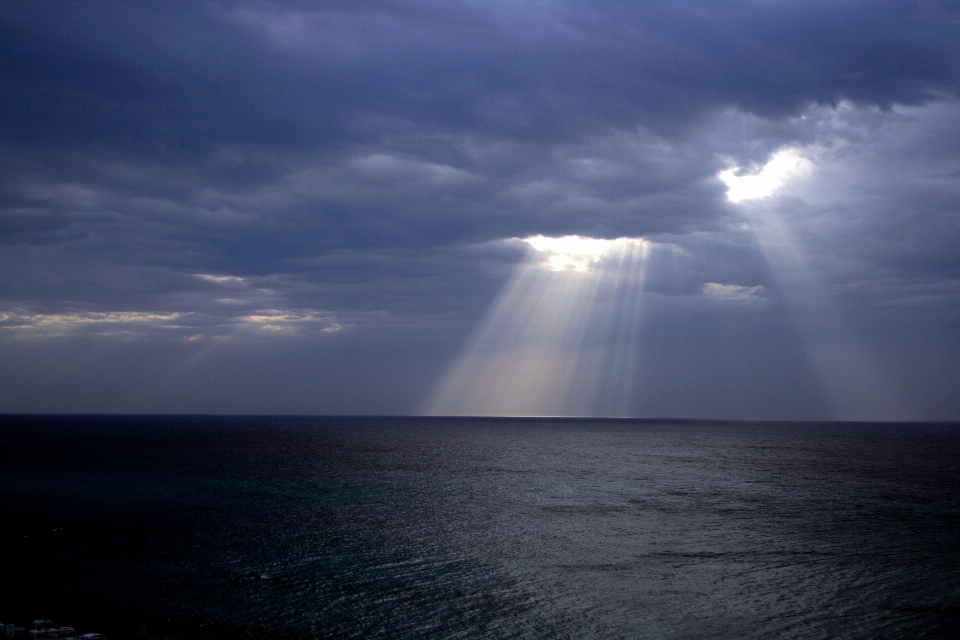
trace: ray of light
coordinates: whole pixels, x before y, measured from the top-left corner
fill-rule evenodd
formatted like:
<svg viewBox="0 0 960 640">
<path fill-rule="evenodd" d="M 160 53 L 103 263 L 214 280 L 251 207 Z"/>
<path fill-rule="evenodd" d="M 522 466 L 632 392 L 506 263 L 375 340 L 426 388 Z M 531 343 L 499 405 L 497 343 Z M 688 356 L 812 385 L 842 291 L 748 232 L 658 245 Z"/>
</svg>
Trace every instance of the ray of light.
<svg viewBox="0 0 960 640">
<path fill-rule="evenodd" d="M 626 414 L 633 373 L 644 259 L 650 243 L 640 239 L 605 240 L 568 236 L 560 239 L 537 236 L 525 240 L 530 248 L 528 257 L 517 269 L 424 409 L 430 415 L 561 415 Z"/>
<path fill-rule="evenodd" d="M 739 204 L 776 279 L 805 344 L 808 359 L 821 384 L 834 419 L 857 420 L 910 419 L 911 415 L 905 410 L 896 393 L 882 378 L 877 358 L 850 332 L 827 292 L 815 275 L 786 221 L 777 211 L 775 204 L 768 196 L 772 195 L 789 180 L 807 175 L 813 170 L 813 164 L 793 148 L 777 152 L 763 168 L 751 175 L 746 175 L 734 168 L 719 173 L 718 177 L 728 185 L 728 199 Z"/>
<path fill-rule="evenodd" d="M 591 413 L 622 417 L 632 415 L 633 411 L 634 384 L 639 345 L 638 334 L 641 317 L 641 296 L 646 277 L 647 258 L 651 247 L 649 242 L 639 243 L 621 243 L 615 248 L 616 268 L 609 273 L 610 283 L 606 290 L 608 297 L 596 306 L 601 328 L 595 344 L 586 346 L 585 352 L 591 356 L 589 360 L 582 354 L 581 359 L 591 363 L 583 369 L 588 372 L 581 386 L 589 392 L 580 403 L 585 404 L 592 401 Z"/>
</svg>

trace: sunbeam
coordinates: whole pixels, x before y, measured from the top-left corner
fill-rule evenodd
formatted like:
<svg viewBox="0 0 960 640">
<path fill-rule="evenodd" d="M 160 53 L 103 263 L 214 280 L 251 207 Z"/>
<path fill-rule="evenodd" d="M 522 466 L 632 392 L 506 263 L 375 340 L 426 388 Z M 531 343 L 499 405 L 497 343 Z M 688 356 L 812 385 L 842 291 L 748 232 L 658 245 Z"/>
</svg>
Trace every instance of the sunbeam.
<svg viewBox="0 0 960 640">
<path fill-rule="evenodd" d="M 536 236 L 524 239 L 530 250 L 428 403 L 424 412 L 431 415 L 541 416 L 548 415 L 628 415 L 637 350 L 636 337 L 639 324 L 640 296 L 645 276 L 644 266 L 651 243 L 641 238 L 598 239 L 570 236 L 555 238 Z"/>
<path fill-rule="evenodd" d="M 814 167 L 811 161 L 801 156 L 799 151 L 791 148 L 778 151 L 758 172 L 742 175 L 741 169 L 733 168 L 718 173 L 718 178 L 728 186 L 728 200 L 739 204 L 776 279 L 805 344 L 808 359 L 821 384 L 834 419 L 846 420 L 907 419 L 911 417 L 905 410 L 894 391 L 882 378 L 876 358 L 846 327 L 832 301 L 815 275 L 789 227 L 768 196 L 773 195 L 791 179 L 809 175 Z"/>
</svg>

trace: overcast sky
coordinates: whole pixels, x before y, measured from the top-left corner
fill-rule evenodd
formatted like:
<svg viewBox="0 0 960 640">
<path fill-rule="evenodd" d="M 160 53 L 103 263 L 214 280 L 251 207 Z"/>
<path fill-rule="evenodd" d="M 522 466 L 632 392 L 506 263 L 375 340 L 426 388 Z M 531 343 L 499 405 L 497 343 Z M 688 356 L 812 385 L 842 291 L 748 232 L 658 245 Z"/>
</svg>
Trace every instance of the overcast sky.
<svg viewBox="0 0 960 640">
<path fill-rule="evenodd" d="M 957 2 L 837 0 L 670 1 L 428 0 L 240 2 L 6 1 L 0 4 L 0 412 L 98 412 L 571 415 L 714 418 L 960 420 L 960 6 Z"/>
</svg>

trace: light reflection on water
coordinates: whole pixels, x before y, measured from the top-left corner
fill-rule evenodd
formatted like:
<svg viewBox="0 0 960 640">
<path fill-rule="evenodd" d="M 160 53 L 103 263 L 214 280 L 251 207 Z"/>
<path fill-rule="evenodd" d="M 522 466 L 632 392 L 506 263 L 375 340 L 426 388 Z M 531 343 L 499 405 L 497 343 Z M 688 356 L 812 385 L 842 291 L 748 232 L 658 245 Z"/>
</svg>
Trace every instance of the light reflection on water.
<svg viewBox="0 0 960 640">
<path fill-rule="evenodd" d="M 22 514 L 26 536 L 1 552 L 19 580 L 56 580 L 60 608 L 94 593 L 103 610 L 211 619 L 247 628 L 321 637 L 453 638 L 590 637 L 619 638 L 870 638 L 947 637 L 960 621 L 960 429 L 945 426 L 789 425 L 615 421 L 421 420 L 120 419 L 22 424 L 7 419 L 0 430 L 3 512 Z M 32 533 L 48 525 L 69 535 Z M 263 580 L 246 579 L 252 569 L 271 577 Z"/>
</svg>

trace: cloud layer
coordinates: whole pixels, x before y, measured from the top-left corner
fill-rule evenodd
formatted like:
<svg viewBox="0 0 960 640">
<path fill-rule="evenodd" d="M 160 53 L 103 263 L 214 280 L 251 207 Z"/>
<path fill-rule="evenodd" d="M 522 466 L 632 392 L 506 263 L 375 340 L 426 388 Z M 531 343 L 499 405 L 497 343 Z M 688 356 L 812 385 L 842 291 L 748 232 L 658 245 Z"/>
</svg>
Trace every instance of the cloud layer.
<svg viewBox="0 0 960 640">
<path fill-rule="evenodd" d="M 0 12 L 0 269 L 0 411 L 178 411 L 316 413 L 411 413 L 423 406 L 530 249 L 520 237 L 645 238 L 659 247 L 646 262 L 629 414 L 653 416 L 811 418 L 839 417 L 960 419 L 960 253 L 960 9 L 950 2 L 403 2 L 6 2 Z M 722 176 L 753 176 L 784 152 L 806 164 L 765 197 L 733 203 Z M 880 406 L 867 390 L 846 388 L 836 368 L 864 368 L 896 403 Z M 847 363 L 827 365 L 816 354 L 840 337 Z"/>
</svg>

